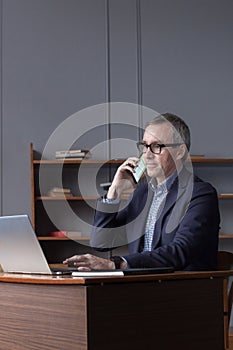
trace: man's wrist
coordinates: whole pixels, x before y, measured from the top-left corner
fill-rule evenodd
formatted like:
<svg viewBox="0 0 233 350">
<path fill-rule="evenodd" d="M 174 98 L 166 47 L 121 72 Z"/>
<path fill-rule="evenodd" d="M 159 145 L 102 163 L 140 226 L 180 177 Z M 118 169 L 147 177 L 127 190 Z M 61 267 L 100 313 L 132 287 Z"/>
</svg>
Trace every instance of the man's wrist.
<svg viewBox="0 0 233 350">
<path fill-rule="evenodd" d="M 119 256 L 113 256 L 109 259 L 113 262 L 114 262 L 115 266 L 115 269 L 124 269 L 124 265 L 127 263 Z"/>
</svg>

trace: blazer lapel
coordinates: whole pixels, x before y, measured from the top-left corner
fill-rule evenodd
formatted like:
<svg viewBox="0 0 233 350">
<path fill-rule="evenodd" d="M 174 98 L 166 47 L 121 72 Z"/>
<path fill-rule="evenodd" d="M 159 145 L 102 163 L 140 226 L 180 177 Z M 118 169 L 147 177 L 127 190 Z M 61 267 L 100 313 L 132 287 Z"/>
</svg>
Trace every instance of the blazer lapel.
<svg viewBox="0 0 233 350">
<path fill-rule="evenodd" d="M 191 174 L 186 170 L 182 170 L 181 172 L 174 181 L 167 195 L 166 200 L 164 206 L 161 210 L 159 217 L 155 225 L 154 235 L 153 237 L 152 248 L 156 247 L 160 239 L 162 233 L 164 232 L 168 233 L 173 231 L 179 224 L 187 209 L 189 203 L 191 199 L 193 188 L 193 183 Z M 163 227 L 166 217 L 171 211 L 171 214 L 165 228 Z"/>
</svg>

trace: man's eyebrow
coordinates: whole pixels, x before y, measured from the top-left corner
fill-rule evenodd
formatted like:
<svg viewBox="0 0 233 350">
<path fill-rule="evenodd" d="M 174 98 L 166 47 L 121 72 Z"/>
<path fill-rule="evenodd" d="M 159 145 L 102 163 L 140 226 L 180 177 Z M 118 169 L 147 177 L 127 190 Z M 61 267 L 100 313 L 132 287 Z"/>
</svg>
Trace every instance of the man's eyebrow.
<svg viewBox="0 0 233 350">
<path fill-rule="evenodd" d="M 151 144 L 164 144 L 162 142 L 158 141 L 154 141 L 154 142 L 149 143 Z M 146 141 L 142 140 L 141 142 L 145 143 L 143 144 L 148 144 Z"/>
</svg>

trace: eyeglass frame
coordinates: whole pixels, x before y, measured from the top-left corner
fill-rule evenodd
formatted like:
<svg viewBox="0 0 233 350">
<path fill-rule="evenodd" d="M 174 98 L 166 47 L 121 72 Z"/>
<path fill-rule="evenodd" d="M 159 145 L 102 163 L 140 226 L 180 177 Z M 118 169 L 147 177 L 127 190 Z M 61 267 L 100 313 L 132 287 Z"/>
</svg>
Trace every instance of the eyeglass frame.
<svg viewBox="0 0 233 350">
<path fill-rule="evenodd" d="M 155 154 L 161 154 L 162 148 L 169 147 L 177 147 L 182 145 L 183 143 L 164 144 L 160 144 L 155 142 L 150 144 L 147 144 L 143 142 L 137 142 L 137 147 L 142 153 L 146 153 L 148 148 L 149 148 L 152 153 Z M 157 153 L 154 152 L 151 147 L 153 144 L 157 144 L 155 145 L 159 147 L 159 152 Z M 140 145 L 141 145 L 146 148 L 146 151 L 145 152 L 140 150 Z"/>
</svg>

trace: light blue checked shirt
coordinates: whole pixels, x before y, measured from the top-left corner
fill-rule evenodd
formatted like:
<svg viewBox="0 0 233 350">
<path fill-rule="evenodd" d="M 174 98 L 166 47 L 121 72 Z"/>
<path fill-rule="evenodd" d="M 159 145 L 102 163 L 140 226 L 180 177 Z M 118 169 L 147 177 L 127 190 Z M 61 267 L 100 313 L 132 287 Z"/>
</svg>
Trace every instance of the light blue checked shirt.
<svg viewBox="0 0 233 350">
<path fill-rule="evenodd" d="M 151 205 L 148 215 L 145 228 L 144 245 L 144 251 L 151 251 L 152 243 L 154 234 L 154 230 L 157 219 L 162 210 L 165 203 L 166 198 L 168 191 L 177 175 L 177 171 L 169 177 L 160 184 L 156 185 L 153 184 L 153 180 L 150 181 L 149 185 L 154 193 L 153 199 Z"/>
</svg>

